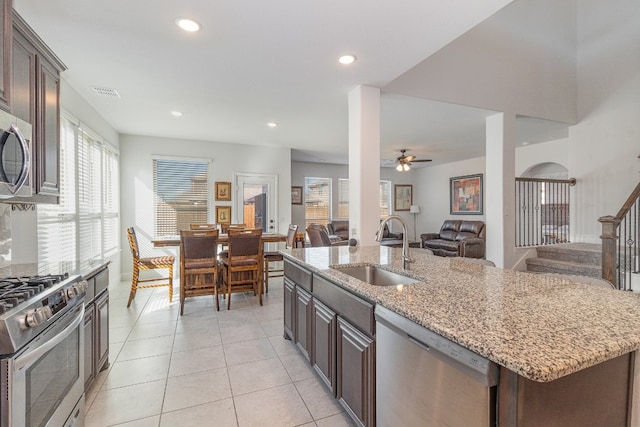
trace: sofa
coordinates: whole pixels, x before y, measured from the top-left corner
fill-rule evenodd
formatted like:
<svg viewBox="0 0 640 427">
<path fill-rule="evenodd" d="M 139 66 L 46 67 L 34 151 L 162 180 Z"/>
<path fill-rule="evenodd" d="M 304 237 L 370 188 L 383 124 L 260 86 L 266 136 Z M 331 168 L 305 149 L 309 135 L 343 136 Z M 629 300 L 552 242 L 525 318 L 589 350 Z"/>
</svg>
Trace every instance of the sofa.
<svg viewBox="0 0 640 427">
<path fill-rule="evenodd" d="M 349 220 L 336 220 L 330 222 L 327 226 L 328 232 L 332 239 L 340 238 L 342 240 L 348 240 L 350 231 L 349 230 Z M 394 241 L 402 241 L 403 237 L 403 233 L 399 232 L 399 233 L 390 232 L 388 227 L 385 224 L 382 241 L 380 243 L 384 245 L 389 242 Z"/>
<path fill-rule="evenodd" d="M 436 255 L 440 256 L 478 258 L 485 258 L 485 225 L 483 221 L 445 220 L 439 232 L 440 233 L 426 233 L 420 235 L 423 248 L 430 249 Z"/>
</svg>

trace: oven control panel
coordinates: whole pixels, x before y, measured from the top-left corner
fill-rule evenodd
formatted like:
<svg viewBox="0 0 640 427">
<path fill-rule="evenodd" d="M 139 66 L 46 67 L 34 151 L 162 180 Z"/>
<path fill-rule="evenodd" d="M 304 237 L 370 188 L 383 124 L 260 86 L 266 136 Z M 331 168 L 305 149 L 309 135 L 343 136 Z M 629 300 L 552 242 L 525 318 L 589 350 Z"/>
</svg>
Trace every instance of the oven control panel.
<svg viewBox="0 0 640 427">
<path fill-rule="evenodd" d="M 42 324 L 66 307 L 68 302 L 76 298 L 84 296 L 88 285 L 86 281 L 82 280 L 69 285 L 51 294 L 46 298 L 42 300 L 42 306 L 33 308 L 29 310 L 25 313 L 20 325 L 22 329 L 32 328 Z"/>
</svg>

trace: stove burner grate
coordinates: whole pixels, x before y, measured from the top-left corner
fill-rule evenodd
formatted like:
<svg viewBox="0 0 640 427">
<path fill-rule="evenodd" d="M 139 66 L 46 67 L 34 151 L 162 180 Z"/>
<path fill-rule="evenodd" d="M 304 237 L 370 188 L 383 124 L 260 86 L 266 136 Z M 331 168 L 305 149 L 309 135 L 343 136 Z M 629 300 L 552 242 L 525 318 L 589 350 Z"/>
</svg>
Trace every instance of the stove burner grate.
<svg viewBox="0 0 640 427">
<path fill-rule="evenodd" d="M 68 273 L 58 275 L 41 275 L 35 276 L 13 277 L 0 279 L 0 314 L 1 314 L 13 308 L 32 297 L 61 282 L 69 277 Z"/>
</svg>

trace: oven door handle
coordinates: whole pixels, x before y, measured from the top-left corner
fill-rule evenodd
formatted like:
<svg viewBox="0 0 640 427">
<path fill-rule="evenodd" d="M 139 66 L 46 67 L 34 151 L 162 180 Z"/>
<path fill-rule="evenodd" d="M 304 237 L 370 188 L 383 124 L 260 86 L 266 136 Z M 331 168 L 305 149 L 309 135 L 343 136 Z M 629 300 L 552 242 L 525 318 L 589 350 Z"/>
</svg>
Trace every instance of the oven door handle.
<svg viewBox="0 0 640 427">
<path fill-rule="evenodd" d="M 82 304 L 79 312 L 71 323 L 64 329 L 56 335 L 42 344 L 42 345 L 27 353 L 16 358 L 14 362 L 14 371 L 18 371 L 36 361 L 46 353 L 66 339 L 80 324 L 83 320 L 84 314 L 84 304 Z"/>
</svg>

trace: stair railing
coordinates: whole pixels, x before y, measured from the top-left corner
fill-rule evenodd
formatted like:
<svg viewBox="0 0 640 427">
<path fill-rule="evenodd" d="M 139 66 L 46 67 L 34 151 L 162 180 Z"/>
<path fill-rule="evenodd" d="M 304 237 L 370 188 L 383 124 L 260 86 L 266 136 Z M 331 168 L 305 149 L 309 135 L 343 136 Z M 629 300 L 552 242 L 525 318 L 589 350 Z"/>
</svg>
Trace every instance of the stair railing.
<svg viewBox="0 0 640 427">
<path fill-rule="evenodd" d="M 570 187 L 576 184 L 576 179 L 558 179 L 528 178 L 516 177 L 515 181 L 516 217 L 515 247 L 537 246 L 560 243 L 566 243 L 570 241 Z"/>
<path fill-rule="evenodd" d="M 631 282 L 636 274 L 640 274 L 640 182 L 615 216 L 603 216 L 598 220 L 602 225 L 602 233 L 601 237 L 602 243 L 602 277 L 611 282 L 620 290 L 631 290 Z"/>
</svg>

